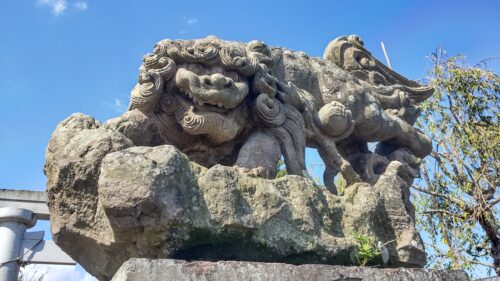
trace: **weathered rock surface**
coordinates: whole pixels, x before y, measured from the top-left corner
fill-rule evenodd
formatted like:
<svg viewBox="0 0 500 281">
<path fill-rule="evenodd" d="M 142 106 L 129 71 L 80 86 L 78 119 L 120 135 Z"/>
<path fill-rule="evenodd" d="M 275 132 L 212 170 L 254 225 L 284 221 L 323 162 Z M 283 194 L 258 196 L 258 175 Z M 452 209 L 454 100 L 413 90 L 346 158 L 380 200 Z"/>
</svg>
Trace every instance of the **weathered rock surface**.
<svg viewBox="0 0 500 281">
<path fill-rule="evenodd" d="M 447 280 L 460 281 L 468 280 L 467 275 L 461 271 L 414 269 L 399 268 L 395 269 L 380 269 L 367 267 L 320 265 L 311 264 L 296 266 L 288 264 L 274 263 L 264 263 L 231 261 L 209 262 L 204 261 L 188 262 L 168 259 L 160 260 L 138 259 L 131 259 L 125 263 L 114 276 L 113 281 L 141 281 L 145 280 L 178 281 L 207 281 L 230 280 L 248 281 L 252 280 L 267 281 L 301 281 L 305 280 L 324 281 L 362 281 L 423 281 L 443 281 Z"/>
<path fill-rule="evenodd" d="M 88 271 L 101 280 L 109 280 L 123 263 L 131 258 L 169 258 L 191 260 L 231 260 L 292 263 L 297 264 L 315 263 L 349 265 L 354 264 L 357 244 L 353 234 L 358 233 L 374 238 L 375 242 L 385 243 L 389 254 L 388 266 L 422 267 L 426 262 L 422 242 L 414 226 L 411 207 L 408 203 L 408 168 L 397 161 L 392 161 L 375 184 L 359 183 L 349 186 L 343 196 L 335 196 L 311 180 L 297 175 L 271 180 L 251 176 L 231 167 L 216 165 L 208 169 L 193 162 L 173 146 L 133 146 L 137 142 L 127 138 L 111 121 L 102 126 L 90 116 L 75 114 L 59 124 L 47 148 L 45 169 L 52 231 L 55 242 Z M 159 270 L 161 262 L 155 261 L 144 268 Z M 244 263 L 241 269 L 252 268 L 254 264 Z M 298 267 L 281 265 L 294 272 Z M 273 265 L 263 265 L 269 273 Z M 166 260 L 173 265 L 172 270 L 176 270 L 175 262 Z M 375 259 L 372 264 L 381 264 L 381 260 Z M 124 267 L 139 266 L 133 262 Z M 279 278 L 266 280 L 296 280 Z M 369 268 L 362 272 L 367 276 Z M 339 276 L 332 271 L 331 276 Z"/>
</svg>

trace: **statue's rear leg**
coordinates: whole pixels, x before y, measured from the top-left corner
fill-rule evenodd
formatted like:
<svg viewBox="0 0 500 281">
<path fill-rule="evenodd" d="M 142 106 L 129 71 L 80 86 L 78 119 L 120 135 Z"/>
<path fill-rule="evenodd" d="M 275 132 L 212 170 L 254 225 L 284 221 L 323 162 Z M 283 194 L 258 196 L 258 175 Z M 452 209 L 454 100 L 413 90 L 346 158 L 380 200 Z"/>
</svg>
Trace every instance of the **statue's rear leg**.
<svg viewBox="0 0 500 281">
<path fill-rule="evenodd" d="M 362 124 L 355 129 L 355 135 L 366 141 L 383 141 L 387 143 L 396 145 L 400 147 L 407 147 L 418 157 L 422 158 L 429 154 L 432 148 L 430 139 L 406 122 L 398 118 L 384 112 L 379 109 L 379 114 L 370 114 L 368 121 Z"/>
</svg>

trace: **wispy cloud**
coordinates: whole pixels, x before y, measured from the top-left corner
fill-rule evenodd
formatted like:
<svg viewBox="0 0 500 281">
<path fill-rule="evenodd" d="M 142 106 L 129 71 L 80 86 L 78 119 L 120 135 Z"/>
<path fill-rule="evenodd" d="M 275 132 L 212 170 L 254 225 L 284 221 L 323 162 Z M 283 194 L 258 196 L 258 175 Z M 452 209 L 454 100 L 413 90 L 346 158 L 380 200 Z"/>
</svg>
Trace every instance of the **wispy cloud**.
<svg viewBox="0 0 500 281">
<path fill-rule="evenodd" d="M 122 113 L 126 111 L 128 106 L 121 98 L 117 97 L 116 97 L 111 101 L 106 101 L 102 102 L 102 105 L 113 110 L 116 113 Z"/>
<path fill-rule="evenodd" d="M 39 5 L 49 7 L 52 11 L 55 16 L 58 16 L 62 14 L 67 8 L 67 1 L 65 0 L 38 0 L 37 2 Z"/>
<path fill-rule="evenodd" d="M 75 2 L 70 5 L 67 0 L 37 0 L 37 4 L 41 6 L 49 8 L 55 16 L 59 16 L 63 14 L 70 7 L 78 11 L 83 11 L 87 10 L 88 6 L 87 2 L 83 1 L 79 1 Z"/>
<path fill-rule="evenodd" d="M 185 34 L 189 33 L 189 29 L 194 26 L 198 23 L 198 19 L 195 17 L 188 17 L 184 15 L 181 15 L 183 26 L 184 24 L 185 28 L 179 31 L 179 34 Z"/>
<path fill-rule="evenodd" d="M 190 26 L 195 24 L 199 21 L 198 20 L 197 18 L 192 18 L 187 20 L 187 24 Z"/>
<path fill-rule="evenodd" d="M 80 1 L 74 3 L 74 7 L 78 10 L 83 11 L 87 10 L 88 6 L 86 2 Z"/>
<path fill-rule="evenodd" d="M 198 20 L 196 17 L 188 17 L 184 15 L 181 15 L 181 17 L 186 25 L 191 26 L 197 24 Z"/>
<path fill-rule="evenodd" d="M 125 105 L 120 99 L 115 97 L 114 99 L 114 103 L 113 105 L 114 107 L 117 111 L 122 112 L 126 110 L 126 106 Z"/>
</svg>

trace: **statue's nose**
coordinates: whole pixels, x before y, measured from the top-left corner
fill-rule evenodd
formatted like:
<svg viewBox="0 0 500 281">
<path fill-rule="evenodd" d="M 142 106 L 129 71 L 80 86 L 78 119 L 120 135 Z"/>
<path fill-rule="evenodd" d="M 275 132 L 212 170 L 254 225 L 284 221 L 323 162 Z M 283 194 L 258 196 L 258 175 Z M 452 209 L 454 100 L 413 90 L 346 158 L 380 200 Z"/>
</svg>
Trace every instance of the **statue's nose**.
<svg viewBox="0 0 500 281">
<path fill-rule="evenodd" d="M 231 83 L 231 80 L 219 73 L 216 73 L 209 76 L 206 76 L 202 78 L 203 84 L 209 87 L 219 89 L 225 87 Z"/>
</svg>

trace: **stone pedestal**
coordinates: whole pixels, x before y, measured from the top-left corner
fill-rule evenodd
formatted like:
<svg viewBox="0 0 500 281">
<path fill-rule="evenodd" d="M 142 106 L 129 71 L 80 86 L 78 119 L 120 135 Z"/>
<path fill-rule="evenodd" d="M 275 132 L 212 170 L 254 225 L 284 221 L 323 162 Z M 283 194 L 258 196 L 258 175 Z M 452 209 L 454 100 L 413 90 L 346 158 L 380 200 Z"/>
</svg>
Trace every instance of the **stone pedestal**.
<svg viewBox="0 0 500 281">
<path fill-rule="evenodd" d="M 382 269 L 366 267 L 323 265 L 310 264 L 298 266 L 280 263 L 269 263 L 234 261 L 226 261 L 214 262 L 200 261 L 188 262 L 180 260 L 166 259 L 130 259 L 122 265 L 113 278 L 112 281 L 138 281 L 149 280 L 168 281 L 210 281 L 227 280 L 248 281 L 252 280 L 267 281 L 338 281 L 342 280 L 359 281 L 382 280 L 387 281 L 396 280 L 400 281 L 419 280 L 436 281 L 447 280 L 462 281 L 469 280 L 463 271 L 434 270 L 399 268 Z"/>
</svg>

